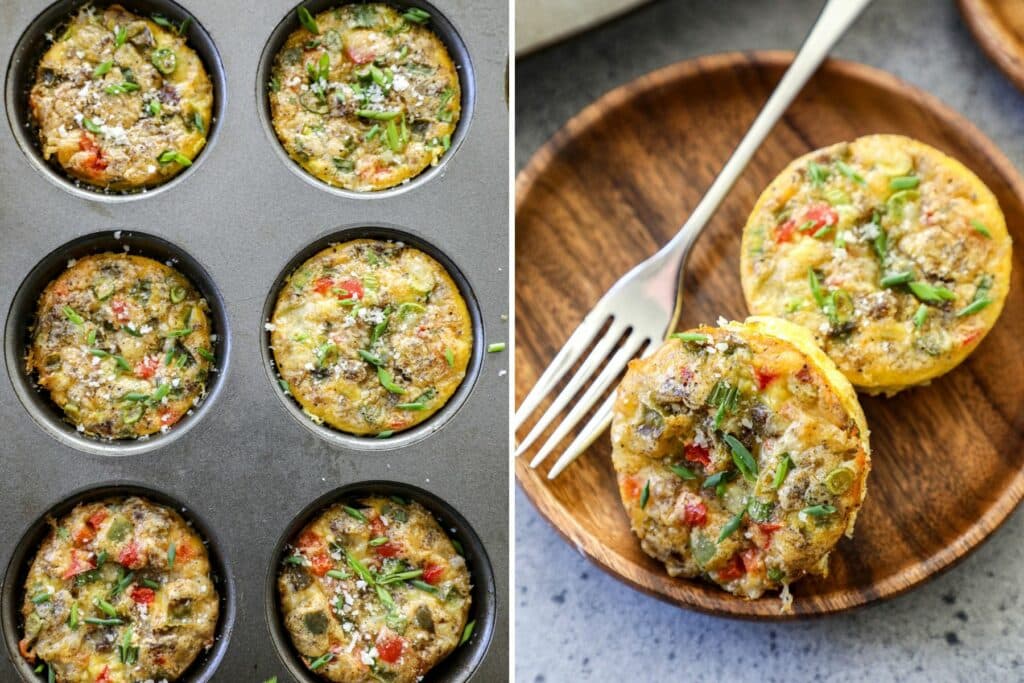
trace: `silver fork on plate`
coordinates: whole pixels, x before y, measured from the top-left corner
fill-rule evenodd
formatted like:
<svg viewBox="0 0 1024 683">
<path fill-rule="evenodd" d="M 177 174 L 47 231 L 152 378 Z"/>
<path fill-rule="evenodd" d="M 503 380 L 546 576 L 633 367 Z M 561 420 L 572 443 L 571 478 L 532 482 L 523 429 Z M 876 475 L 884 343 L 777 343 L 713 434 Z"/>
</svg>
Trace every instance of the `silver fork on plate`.
<svg viewBox="0 0 1024 683">
<path fill-rule="evenodd" d="M 632 358 L 646 346 L 643 355 L 653 352 L 656 340 L 662 340 L 678 323 L 682 309 L 681 274 L 693 244 L 768 134 L 838 40 L 872 0 L 828 0 L 792 63 L 752 125 L 683 227 L 663 248 L 619 279 L 588 313 L 523 400 L 514 417 L 513 429 L 517 430 L 592 344 L 593 349 L 517 448 L 517 457 L 527 450 L 570 403 L 579 390 L 586 389 L 529 464 L 538 467 L 604 395 Z M 563 452 L 547 476 L 553 480 L 609 426 L 615 392 L 611 393 Z M 591 378 L 606 360 L 595 380 Z"/>
</svg>

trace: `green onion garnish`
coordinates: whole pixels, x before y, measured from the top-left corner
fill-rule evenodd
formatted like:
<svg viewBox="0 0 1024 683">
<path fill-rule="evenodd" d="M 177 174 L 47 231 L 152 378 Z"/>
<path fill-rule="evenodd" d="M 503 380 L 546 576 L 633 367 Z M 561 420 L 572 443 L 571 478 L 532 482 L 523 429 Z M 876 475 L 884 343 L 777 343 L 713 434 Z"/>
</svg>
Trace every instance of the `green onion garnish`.
<svg viewBox="0 0 1024 683">
<path fill-rule="evenodd" d="M 126 81 L 121 83 L 109 85 L 104 88 L 104 90 L 107 94 L 116 95 L 124 94 L 140 90 L 140 86 L 135 83 Z"/>
<path fill-rule="evenodd" d="M 956 297 L 955 293 L 943 287 L 936 287 L 925 282 L 919 281 L 908 283 L 908 286 L 913 294 L 920 300 L 926 303 L 940 303 L 943 301 L 953 301 Z"/>
<path fill-rule="evenodd" d="M 812 161 L 808 165 L 808 174 L 812 182 L 816 186 L 821 186 L 830 174 L 825 168 Z"/>
<path fill-rule="evenodd" d="M 73 324 L 77 325 L 81 325 L 84 323 L 84 319 L 70 306 L 64 305 L 62 309 L 64 314 Z"/>
<path fill-rule="evenodd" d="M 371 547 L 377 547 L 385 544 L 389 541 L 388 537 L 384 536 L 379 536 L 370 540 L 368 543 Z"/>
<path fill-rule="evenodd" d="M 185 167 L 191 166 L 192 162 L 190 159 L 179 152 L 175 150 L 168 149 L 161 153 L 157 158 L 158 162 L 163 165 L 165 165 L 173 162 Z"/>
<path fill-rule="evenodd" d="M 298 18 L 302 25 L 310 32 L 316 35 L 320 33 L 318 25 L 306 7 L 299 7 L 297 11 Z"/>
<path fill-rule="evenodd" d="M 393 382 L 392 377 L 384 368 L 378 366 L 378 378 L 380 383 L 388 392 L 398 394 L 404 394 L 406 390 Z"/>
<path fill-rule="evenodd" d="M 991 234 L 986 226 L 982 222 L 975 219 L 972 219 L 970 222 L 974 230 L 985 237 L 991 239 Z"/>
<path fill-rule="evenodd" d="M 913 317 L 913 323 L 915 328 L 921 328 L 927 318 L 928 312 L 928 307 L 922 303 L 918 308 Z"/>
<path fill-rule="evenodd" d="M 988 306 L 991 302 L 991 300 L 987 298 L 980 298 L 982 299 L 977 299 L 956 313 L 956 317 L 964 317 L 978 312 Z"/>
<path fill-rule="evenodd" d="M 95 133 L 101 133 L 101 127 L 89 118 L 85 116 L 82 120 L 82 124 L 84 128 L 90 132 Z"/>
<path fill-rule="evenodd" d="M 380 439 L 384 439 L 389 438 L 394 435 L 394 430 L 385 430 L 376 434 L 376 438 Z"/>
<path fill-rule="evenodd" d="M 349 574 L 340 570 L 334 569 L 326 571 L 326 575 L 339 580 L 343 580 L 349 578 Z"/>
<path fill-rule="evenodd" d="M 364 109 L 360 109 L 356 111 L 357 116 L 373 120 L 384 121 L 389 121 L 398 117 L 402 113 L 399 111 L 380 111 Z"/>
<path fill-rule="evenodd" d="M 429 593 L 437 593 L 437 588 L 421 580 L 417 579 L 409 580 L 409 584 L 419 589 Z"/>
<path fill-rule="evenodd" d="M 782 485 L 788 474 L 793 463 L 790 455 L 788 452 L 783 454 L 776 468 L 772 483 L 772 488 L 776 490 Z"/>
<path fill-rule="evenodd" d="M 889 188 L 894 191 L 909 190 L 917 188 L 920 182 L 920 178 L 917 176 L 898 176 L 890 179 L 889 184 Z"/>
<path fill-rule="evenodd" d="M 78 605 L 76 601 L 71 605 L 69 618 L 67 623 L 70 629 L 75 630 L 77 629 L 79 622 L 79 614 Z"/>
<path fill-rule="evenodd" d="M 87 617 L 82 620 L 89 624 L 101 626 L 113 626 L 120 625 L 124 623 L 123 619 L 117 618 L 104 619 L 91 617 Z"/>
<path fill-rule="evenodd" d="M 172 540 L 169 545 L 167 553 L 168 568 L 173 569 L 175 561 L 176 555 L 176 543 Z"/>
<path fill-rule="evenodd" d="M 502 342 L 489 344 L 486 351 L 489 353 L 503 352 L 506 348 L 506 343 Z"/>
<path fill-rule="evenodd" d="M 711 337 L 705 334 L 688 332 L 681 333 L 676 333 L 669 336 L 673 339 L 678 339 L 684 342 L 688 342 L 702 344 L 707 344 L 711 342 Z"/>
<path fill-rule="evenodd" d="M 475 625 L 475 620 L 468 622 L 465 628 L 459 643 L 459 647 L 464 644 L 471 638 Z"/>
<path fill-rule="evenodd" d="M 696 478 L 695 473 L 685 466 L 676 464 L 668 466 L 676 475 L 685 480 L 692 480 Z"/>
<path fill-rule="evenodd" d="M 362 359 L 378 367 L 382 366 L 384 364 L 383 360 L 376 355 L 368 351 L 359 348 L 358 353 Z"/>
<path fill-rule="evenodd" d="M 154 590 L 160 590 L 161 584 L 153 580 L 149 579 L 142 579 L 141 583 L 145 586 Z"/>
<path fill-rule="evenodd" d="M 43 603 L 48 602 L 52 599 L 52 594 L 48 592 L 42 592 L 37 594 L 30 599 L 33 604 L 39 604 Z"/>
<path fill-rule="evenodd" d="M 305 565 L 305 558 L 299 554 L 289 556 L 284 559 L 284 563 L 289 564 L 300 566 Z"/>
<path fill-rule="evenodd" d="M 644 509 L 649 500 L 650 494 L 650 482 L 651 481 L 647 480 L 642 491 L 640 499 L 640 505 L 641 509 Z"/>
<path fill-rule="evenodd" d="M 887 288 L 908 283 L 912 281 L 915 273 L 908 271 L 896 273 L 886 275 L 881 278 L 880 283 L 882 287 Z"/>
<path fill-rule="evenodd" d="M 454 367 L 454 354 L 450 348 L 446 348 L 444 352 L 445 359 L 449 367 Z"/>
<path fill-rule="evenodd" d="M 826 302 L 824 294 L 822 291 L 819 278 L 813 268 L 808 268 L 808 278 L 811 291 L 814 299 L 819 308 L 824 307 Z"/>
<path fill-rule="evenodd" d="M 127 37 L 127 28 L 119 26 L 115 33 L 115 44 L 114 46 L 115 50 L 119 48 L 125 44 Z"/>
<path fill-rule="evenodd" d="M 731 518 L 723 527 L 718 538 L 718 543 L 720 543 L 727 538 L 739 528 L 747 511 L 745 506 L 741 511 Z"/>
<path fill-rule="evenodd" d="M 429 21 L 430 17 L 429 13 L 417 7 L 410 7 L 401 15 L 404 19 L 412 23 L 423 24 Z"/>
<path fill-rule="evenodd" d="M 357 509 L 349 506 L 343 506 L 343 508 L 348 515 L 353 518 L 364 523 L 367 522 L 367 519 L 363 513 Z"/>
<path fill-rule="evenodd" d="M 106 60 L 95 67 L 92 76 L 95 80 L 102 77 L 111 71 L 113 64 L 113 60 Z"/>
<path fill-rule="evenodd" d="M 315 671 L 333 660 L 335 656 L 333 652 L 328 652 L 318 658 L 310 662 L 309 669 Z M 306 8 L 300 8 L 300 11 L 304 11 Z M 305 12 L 308 16 L 308 11 Z"/>
<path fill-rule="evenodd" d="M 805 514 L 809 516 L 818 517 L 824 517 L 835 513 L 836 509 L 834 506 L 827 504 L 817 505 L 808 507 L 801 510 L 801 514 Z"/>
<path fill-rule="evenodd" d="M 744 478 L 751 482 L 756 481 L 756 477 L 759 472 L 757 463 L 748 450 L 740 441 L 730 434 L 725 434 L 723 438 L 729 446 L 732 452 L 733 460 L 739 469 Z"/>
<path fill-rule="evenodd" d="M 96 606 L 98 607 L 106 614 L 110 617 L 115 618 L 117 617 L 117 613 L 114 607 L 110 603 L 105 600 L 101 598 L 97 598 L 95 601 Z"/>
<path fill-rule="evenodd" d="M 198 348 L 197 353 L 203 358 L 211 363 L 215 362 L 215 356 L 212 351 L 204 348 Z"/>
<path fill-rule="evenodd" d="M 834 165 L 840 172 L 843 175 L 849 179 L 859 184 L 864 185 L 866 180 L 851 167 L 843 161 L 837 160 Z"/>
</svg>

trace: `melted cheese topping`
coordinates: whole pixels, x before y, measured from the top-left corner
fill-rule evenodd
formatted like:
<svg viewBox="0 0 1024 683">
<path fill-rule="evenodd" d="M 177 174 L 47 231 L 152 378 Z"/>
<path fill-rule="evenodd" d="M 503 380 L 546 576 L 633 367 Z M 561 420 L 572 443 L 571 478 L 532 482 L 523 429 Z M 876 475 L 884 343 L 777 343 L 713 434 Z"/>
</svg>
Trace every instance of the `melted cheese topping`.
<svg viewBox="0 0 1024 683">
<path fill-rule="evenodd" d="M 460 114 L 461 91 L 457 72 L 442 41 L 425 25 L 430 17 L 408 11 L 404 14 L 385 4 L 354 4 L 323 12 L 314 17 L 316 33 L 302 27 L 289 36 L 275 60 L 269 87 L 273 126 L 287 153 L 313 176 L 331 185 L 357 191 L 370 191 L 390 188 L 437 164 L 448 148 Z"/>
<path fill-rule="evenodd" d="M 745 323 L 729 323 L 720 328 L 701 327 L 669 341 L 648 358 L 633 361 L 617 392 L 612 428 L 613 460 L 623 502 L 644 551 L 664 563 L 671 576 L 700 576 L 741 597 L 758 598 L 765 590 L 779 590 L 808 573 L 826 574 L 828 555 L 844 532 L 851 536 L 856 516 L 864 497 L 870 462 L 867 427 L 853 388 L 803 329 L 780 319 L 752 318 Z"/>
<path fill-rule="evenodd" d="M 875 135 L 815 151 L 794 161 L 762 194 L 744 229 L 741 270 L 744 293 L 752 313 L 783 317 L 805 326 L 853 384 L 870 393 L 894 393 L 909 386 L 925 383 L 951 370 L 970 354 L 999 317 L 1008 291 L 1011 266 L 1011 240 L 995 197 L 970 170 L 935 149 L 898 135 Z"/>
<path fill-rule="evenodd" d="M 168 29 L 114 5 L 101 12 L 90 6 L 82 8 L 41 59 L 28 101 L 46 160 L 53 158 L 72 176 L 91 185 L 110 190 L 133 190 L 153 186 L 169 180 L 190 164 L 204 146 L 211 119 L 213 97 L 211 83 L 200 59 L 175 29 Z"/>
<path fill-rule="evenodd" d="M 275 361 L 280 374 L 299 403 L 312 418 L 352 434 L 388 434 L 418 424 L 440 409 L 457 389 L 465 375 L 473 345 L 472 320 L 456 285 L 441 265 L 423 252 L 397 243 L 363 239 L 332 246 L 312 257 L 289 277 L 278 298 L 270 328 Z"/>
<path fill-rule="evenodd" d="M 29 663 L 46 663 L 60 683 L 111 683 L 153 680 L 177 680 L 201 652 L 213 644 L 219 609 L 218 593 L 212 581 L 207 551 L 200 536 L 172 509 L 136 497 L 108 499 L 76 506 L 67 516 L 52 522 L 53 528 L 35 556 L 26 581 L 22 613 L 26 622 L 20 648 Z"/>
<path fill-rule="evenodd" d="M 182 274 L 152 259 L 126 254 L 105 253 L 81 258 L 47 286 L 39 300 L 32 343 L 26 360 L 27 371 L 37 373 L 39 386 L 49 391 L 51 399 L 64 411 L 66 418 L 87 435 L 114 439 L 133 438 L 168 430 L 203 398 L 214 358 L 207 303 Z"/>
<path fill-rule="evenodd" d="M 371 498 L 350 505 L 333 505 L 302 530 L 282 568 L 278 581 L 285 626 L 308 666 L 326 679 L 343 683 L 413 683 L 457 647 L 467 623 L 471 599 L 470 577 L 465 561 L 434 518 L 419 504 L 394 498 Z"/>
</svg>

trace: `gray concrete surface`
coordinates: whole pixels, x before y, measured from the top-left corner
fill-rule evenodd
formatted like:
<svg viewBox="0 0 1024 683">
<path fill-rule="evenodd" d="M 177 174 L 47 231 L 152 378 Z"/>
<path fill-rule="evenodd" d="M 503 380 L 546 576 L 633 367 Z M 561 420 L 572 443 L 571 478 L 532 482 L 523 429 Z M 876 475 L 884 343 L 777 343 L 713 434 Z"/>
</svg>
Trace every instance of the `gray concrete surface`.
<svg viewBox="0 0 1024 683">
<path fill-rule="evenodd" d="M 610 578 L 562 541 L 518 490 L 516 494 L 516 679 L 525 683 L 598 681 L 1024 681 L 1024 514 L 1019 510 L 980 549 L 955 568 L 904 596 L 845 615 L 794 623 L 752 623 L 705 616 L 658 602 Z M 741 49 L 797 48 L 822 3 L 818 0 L 680 0 L 658 2 L 615 22 L 519 61 L 518 68 L 516 164 L 520 169 L 532 153 L 573 114 L 611 88 L 658 67 L 694 55 Z M 877 0 L 836 49 L 835 55 L 881 67 L 932 93 L 967 116 L 998 143 L 1019 168 L 1024 157 L 1024 98 L 977 48 L 951 0 Z"/>
</svg>

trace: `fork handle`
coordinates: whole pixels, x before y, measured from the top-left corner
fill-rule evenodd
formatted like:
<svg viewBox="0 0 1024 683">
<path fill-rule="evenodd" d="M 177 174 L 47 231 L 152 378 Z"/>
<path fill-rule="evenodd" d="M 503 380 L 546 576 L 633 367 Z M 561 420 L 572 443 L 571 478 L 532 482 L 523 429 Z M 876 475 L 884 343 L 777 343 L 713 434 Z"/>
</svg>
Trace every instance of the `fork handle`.
<svg viewBox="0 0 1024 683">
<path fill-rule="evenodd" d="M 772 129 L 838 40 L 872 0 L 828 0 L 792 63 L 746 134 L 706 193 L 678 233 L 651 258 L 660 262 L 670 260 L 679 263 L 681 269 L 692 246 L 701 232 Z M 678 321 L 673 319 L 670 333 Z M 681 308 L 676 305 L 676 316 Z"/>
</svg>

